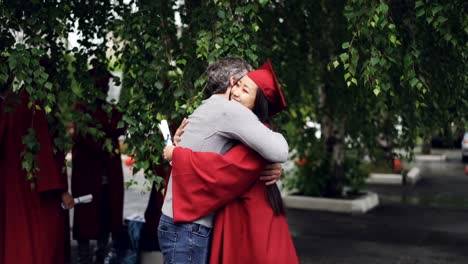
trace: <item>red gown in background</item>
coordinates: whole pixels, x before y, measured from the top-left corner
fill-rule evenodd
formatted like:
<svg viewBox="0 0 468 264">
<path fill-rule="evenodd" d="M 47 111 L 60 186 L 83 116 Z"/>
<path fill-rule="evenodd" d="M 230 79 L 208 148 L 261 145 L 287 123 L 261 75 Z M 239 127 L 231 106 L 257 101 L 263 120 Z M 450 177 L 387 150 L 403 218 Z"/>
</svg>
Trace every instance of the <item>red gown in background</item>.
<svg viewBox="0 0 468 264">
<path fill-rule="evenodd" d="M 0 264 L 4 263 L 5 236 L 5 217 L 6 205 L 5 176 L 4 172 L 0 172 Z M 2 163 L 5 158 L 5 154 L 3 148 L 4 145 L 3 140 L 4 135 L 7 121 L 7 117 L 4 108 L 3 103 L 4 103 L 2 98 L 0 98 L 0 169 L 2 165 L 3 167 Z"/>
<path fill-rule="evenodd" d="M 96 141 L 91 136 L 79 134 L 76 129 L 72 153 L 72 193 L 74 197 L 93 194 L 93 202 L 86 204 L 82 204 L 75 207 L 73 225 L 73 235 L 74 239 L 97 240 L 101 234 L 100 224 L 102 198 L 102 177 L 104 173 L 104 166 L 107 170 L 106 173 L 108 182 L 109 200 L 109 209 L 110 229 L 113 239 L 119 239 L 122 234 L 124 193 L 124 183 L 121 157 L 120 153 L 110 153 L 103 148 L 103 140 Z M 102 108 L 98 107 L 94 112 L 87 109 L 82 105 L 78 105 L 77 110 L 91 115 L 96 122 L 101 124 L 106 139 L 110 139 L 114 149 L 119 149 L 118 137 L 124 134 L 125 128 L 117 128 L 119 122 L 122 118 L 122 114 L 114 108 L 109 116 Z"/>
<path fill-rule="evenodd" d="M 173 183 L 173 206 L 175 222 L 190 222 L 217 210 L 217 213 L 214 224 L 212 245 L 210 259 L 211 264 L 221 263 L 226 264 L 286 263 L 290 264 L 299 263 L 285 215 L 274 215 L 273 211 L 267 198 L 265 182 L 258 180 L 258 176 L 265 166 L 266 162 L 257 153 L 243 145 L 237 145 L 223 156 L 215 153 L 193 152 L 189 149 L 175 148 L 173 155 L 172 179 Z"/>
<path fill-rule="evenodd" d="M 56 259 L 60 260 L 59 264 L 60 263 L 67 263 L 71 263 L 71 247 L 70 224 L 70 217 L 69 210 L 59 210 L 60 215 L 60 219 L 57 223 L 59 229 L 57 229 L 57 241 L 58 245 L 56 249 Z M 65 161 L 65 156 L 64 152 L 57 152 L 54 156 L 55 165 L 56 165 L 57 172 L 65 181 L 66 187 L 66 191 L 68 191 L 68 179 Z M 61 232 L 58 230 L 64 230 Z"/>
<path fill-rule="evenodd" d="M 25 91 L 19 95 L 9 94 L 2 103 L 0 113 L 0 187 L 2 198 L 0 205 L 0 264 L 64 264 L 63 246 L 64 215 L 60 206 L 62 192 L 66 190 L 66 179 L 57 173 L 57 169 L 54 160 L 51 142 L 44 111 L 28 109 L 29 97 Z M 24 149 L 22 138 L 31 126 L 34 128 L 40 148 L 37 159 L 39 169 L 36 180 L 27 180 L 25 172 L 22 168 L 22 159 L 21 154 Z M 6 112 L 7 105 L 11 107 L 11 112 Z M 30 187 L 34 181 L 35 188 Z"/>
</svg>

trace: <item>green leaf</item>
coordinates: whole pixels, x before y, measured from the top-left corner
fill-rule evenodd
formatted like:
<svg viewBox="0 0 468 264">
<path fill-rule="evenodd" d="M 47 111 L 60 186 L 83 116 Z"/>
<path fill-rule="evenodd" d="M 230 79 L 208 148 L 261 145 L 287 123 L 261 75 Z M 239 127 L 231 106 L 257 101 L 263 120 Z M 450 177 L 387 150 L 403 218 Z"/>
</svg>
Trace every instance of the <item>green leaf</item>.
<svg viewBox="0 0 468 264">
<path fill-rule="evenodd" d="M 29 161 L 23 160 L 22 164 L 22 168 L 27 171 L 30 171 L 32 168 L 32 163 Z"/>
<path fill-rule="evenodd" d="M 44 87 L 48 89 L 49 90 L 51 90 L 53 86 L 52 83 L 48 82 L 47 81 L 44 85 Z"/>
<path fill-rule="evenodd" d="M 423 16 L 425 14 L 425 10 L 423 9 L 419 9 L 421 10 L 417 11 L 416 16 L 419 17 Z"/>
<path fill-rule="evenodd" d="M 184 59 L 179 59 L 178 61 L 177 59 L 177 64 L 184 65 L 186 65 L 187 61 Z"/>
<path fill-rule="evenodd" d="M 446 41 L 450 41 L 452 39 L 452 35 L 450 33 L 446 33 L 444 36 L 444 38 Z"/>
<path fill-rule="evenodd" d="M 380 6 L 380 9 L 383 14 L 387 14 L 389 8 L 388 5 L 383 2 L 382 2 Z"/>
<path fill-rule="evenodd" d="M 380 19 L 378 15 L 376 13 L 373 17 L 373 21 L 377 23 L 379 20 Z"/>
<path fill-rule="evenodd" d="M 177 98 L 180 97 L 184 94 L 184 90 L 180 88 L 179 88 L 174 92 L 174 96 Z"/>
<path fill-rule="evenodd" d="M 339 54 L 341 55 L 339 56 L 343 63 L 344 63 L 348 60 L 349 56 L 347 53 L 341 53 L 343 54 Z"/>
<path fill-rule="evenodd" d="M 344 49 L 348 49 L 350 47 L 350 43 L 349 42 L 345 42 L 342 44 L 342 48 Z"/>
<path fill-rule="evenodd" d="M 419 0 L 415 2 L 415 8 L 417 8 L 424 5 L 423 1 L 421 0 Z"/>
<path fill-rule="evenodd" d="M 337 68 L 338 67 L 340 63 L 336 60 L 332 62 L 334 63 L 333 64 L 334 68 Z"/>
<path fill-rule="evenodd" d="M 162 90 L 163 88 L 163 83 L 159 81 L 157 81 L 156 80 L 155 85 L 158 90 Z"/>
<path fill-rule="evenodd" d="M 252 27 L 255 33 L 256 32 L 259 30 L 259 26 L 258 25 L 254 23 Z"/>
<path fill-rule="evenodd" d="M 441 24 L 445 23 L 448 19 L 446 17 L 440 16 L 439 16 L 437 20 L 438 23 Z"/>
<path fill-rule="evenodd" d="M 154 74 L 155 73 L 151 72 L 147 71 L 148 72 L 145 72 L 143 76 L 144 76 L 145 79 L 150 80 L 153 78 Z"/>
<path fill-rule="evenodd" d="M 10 56 L 9 61 L 9 66 L 11 69 L 15 69 L 17 64 L 16 58 L 12 56 Z"/>
<path fill-rule="evenodd" d="M 432 14 L 435 15 L 443 9 L 443 7 L 439 5 L 435 6 L 432 10 Z"/>
<path fill-rule="evenodd" d="M 71 86 L 72 92 L 76 95 L 81 95 L 82 90 L 81 89 L 81 85 L 74 83 L 73 82 Z"/>
<path fill-rule="evenodd" d="M 225 12 L 222 10 L 218 10 L 217 14 L 219 18 L 224 19 L 226 18 Z"/>
<path fill-rule="evenodd" d="M 124 128 L 125 126 L 124 120 L 123 122 L 122 120 L 118 122 L 117 128 Z"/>
<path fill-rule="evenodd" d="M 344 79 L 347 80 L 351 77 L 351 75 L 349 72 L 344 75 Z"/>
<path fill-rule="evenodd" d="M 50 103 L 51 103 L 55 102 L 55 98 L 54 94 L 50 93 L 48 95 L 47 93 L 47 98 Z"/>
<path fill-rule="evenodd" d="M 380 58 L 376 57 L 372 57 L 370 61 L 371 61 L 371 65 L 374 66 L 380 62 Z"/>
<path fill-rule="evenodd" d="M 0 82 L 2 83 L 7 82 L 5 81 L 9 78 L 8 77 L 6 74 L 0 73 Z"/>
<path fill-rule="evenodd" d="M 374 95 L 377 96 L 379 95 L 381 90 L 380 91 L 380 86 L 376 86 L 373 90 Z"/>
<path fill-rule="evenodd" d="M 47 80 L 49 76 L 50 75 L 45 72 L 42 72 L 40 76 L 42 76 L 40 77 Z"/>
<path fill-rule="evenodd" d="M 257 55 L 250 51 L 249 52 L 248 50 L 247 55 L 251 60 L 252 61 L 254 62 L 257 61 L 258 57 Z"/>
</svg>

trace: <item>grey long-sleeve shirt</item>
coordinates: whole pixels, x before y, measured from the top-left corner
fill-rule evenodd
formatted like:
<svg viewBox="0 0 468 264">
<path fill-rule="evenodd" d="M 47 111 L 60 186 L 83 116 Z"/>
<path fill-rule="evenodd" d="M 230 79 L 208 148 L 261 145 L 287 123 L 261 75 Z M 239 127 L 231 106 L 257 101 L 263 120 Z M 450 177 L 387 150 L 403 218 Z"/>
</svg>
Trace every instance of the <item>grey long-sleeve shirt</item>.
<svg viewBox="0 0 468 264">
<path fill-rule="evenodd" d="M 233 147 L 237 140 L 254 150 L 267 160 L 275 163 L 286 162 L 288 154 L 288 145 L 284 137 L 280 134 L 271 130 L 258 120 L 258 117 L 249 109 L 237 102 L 226 100 L 222 95 L 213 95 L 208 99 L 203 101 L 201 105 L 189 117 L 189 122 L 181 138 L 180 146 L 199 152 L 212 152 L 224 154 Z M 172 174 L 167 187 L 164 203 L 162 209 L 163 214 L 173 218 L 172 195 Z M 197 220 L 194 222 L 210 227 L 213 225 L 213 221 L 214 213 Z"/>
</svg>

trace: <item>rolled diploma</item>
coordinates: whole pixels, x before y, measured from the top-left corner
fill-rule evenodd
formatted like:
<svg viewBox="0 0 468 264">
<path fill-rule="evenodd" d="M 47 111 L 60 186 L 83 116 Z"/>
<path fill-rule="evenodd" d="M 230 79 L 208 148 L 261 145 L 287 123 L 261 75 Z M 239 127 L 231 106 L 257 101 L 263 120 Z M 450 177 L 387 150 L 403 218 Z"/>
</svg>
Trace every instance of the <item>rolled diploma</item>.
<svg viewBox="0 0 468 264">
<path fill-rule="evenodd" d="M 170 145 L 173 145 L 171 134 L 168 125 L 167 120 L 162 120 L 160 124 L 158 126 L 164 138 L 165 144 L 166 146 Z"/>
</svg>

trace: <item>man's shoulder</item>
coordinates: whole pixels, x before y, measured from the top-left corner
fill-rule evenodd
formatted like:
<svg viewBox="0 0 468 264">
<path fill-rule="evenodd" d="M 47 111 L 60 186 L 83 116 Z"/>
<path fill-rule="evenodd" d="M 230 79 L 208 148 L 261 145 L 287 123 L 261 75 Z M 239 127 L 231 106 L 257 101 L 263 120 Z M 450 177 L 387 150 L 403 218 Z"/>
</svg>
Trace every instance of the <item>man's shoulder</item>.
<svg viewBox="0 0 468 264">
<path fill-rule="evenodd" d="M 237 113 L 235 114 L 244 113 L 242 114 L 249 113 L 253 114 L 252 113 L 249 109 L 245 107 L 241 104 L 239 102 L 228 100 L 221 96 L 214 95 L 209 98 L 203 101 L 202 104 L 194 111 L 214 111 L 220 113 Z"/>
<path fill-rule="evenodd" d="M 218 100 L 214 100 L 215 98 L 210 97 L 210 98 L 203 100 L 201 104 L 197 107 L 191 115 L 191 116 L 199 114 L 202 114 L 213 113 L 213 110 L 217 108 L 222 107 L 222 103 Z"/>
<path fill-rule="evenodd" d="M 250 117 L 255 117 L 255 115 L 251 110 L 244 106 L 240 103 L 236 101 L 228 100 L 226 100 L 221 109 L 223 114 L 235 117 L 237 116 L 242 117 L 247 117 L 252 116 Z"/>
</svg>

